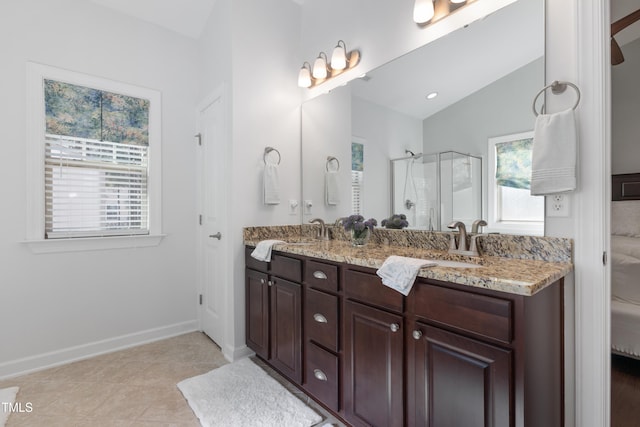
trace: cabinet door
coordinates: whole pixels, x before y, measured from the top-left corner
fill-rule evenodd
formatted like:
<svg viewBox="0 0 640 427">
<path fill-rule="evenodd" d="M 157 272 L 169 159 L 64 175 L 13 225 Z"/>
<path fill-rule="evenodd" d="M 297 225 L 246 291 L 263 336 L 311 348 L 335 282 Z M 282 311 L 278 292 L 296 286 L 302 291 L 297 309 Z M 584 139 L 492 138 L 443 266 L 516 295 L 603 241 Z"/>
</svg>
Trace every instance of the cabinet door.
<svg viewBox="0 0 640 427">
<path fill-rule="evenodd" d="M 246 340 L 247 346 L 257 353 L 256 354 L 265 359 L 269 359 L 269 293 L 268 278 L 267 274 L 248 269 L 246 271 L 246 293 L 245 297 L 246 305 Z"/>
<path fill-rule="evenodd" d="M 409 367 L 408 372 L 408 389 L 410 398 L 408 404 L 408 426 L 448 427 L 502 427 L 513 426 L 512 369 L 512 355 L 510 350 L 503 349 L 447 331 L 415 322 L 415 327 L 411 329 L 407 347 Z"/>
<path fill-rule="evenodd" d="M 344 390 L 345 416 L 348 422 L 356 426 L 403 426 L 403 346 L 402 317 L 397 315 L 346 300 L 344 310 L 344 335 L 345 343 Z"/>
<path fill-rule="evenodd" d="M 302 293 L 300 284 L 275 277 L 271 277 L 271 355 L 269 360 L 274 367 L 300 385 L 302 378 Z"/>
</svg>

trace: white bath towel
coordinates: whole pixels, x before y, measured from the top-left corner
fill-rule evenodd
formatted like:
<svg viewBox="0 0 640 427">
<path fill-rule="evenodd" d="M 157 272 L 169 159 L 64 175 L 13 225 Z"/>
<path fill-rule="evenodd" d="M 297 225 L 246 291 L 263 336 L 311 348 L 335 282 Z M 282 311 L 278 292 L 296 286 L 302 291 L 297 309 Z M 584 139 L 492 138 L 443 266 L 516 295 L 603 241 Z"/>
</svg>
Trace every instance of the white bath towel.
<svg viewBox="0 0 640 427">
<path fill-rule="evenodd" d="M 271 261 L 271 256 L 273 245 L 280 243 L 285 243 L 284 241 L 275 239 L 268 240 L 264 240 L 259 242 L 254 250 L 251 254 L 252 257 L 260 261 L 264 261 L 269 262 Z"/>
<path fill-rule="evenodd" d="M 269 164 L 265 164 L 263 177 L 264 191 L 264 204 L 269 205 L 274 205 L 280 203 L 279 185 L 278 172 L 278 168 L 277 164 Z"/>
<path fill-rule="evenodd" d="M 532 153 L 531 195 L 543 195 L 566 192 L 575 190 L 576 184 L 577 136 L 573 108 L 559 113 L 538 115 L 535 124 Z"/>
<path fill-rule="evenodd" d="M 340 200 L 339 196 L 338 173 L 337 171 L 326 171 L 325 174 L 325 199 L 327 205 L 338 205 Z"/>
<path fill-rule="evenodd" d="M 393 289 L 406 296 L 408 295 L 414 283 L 420 268 L 436 266 L 437 264 L 428 260 L 391 255 L 387 258 L 381 267 L 377 270 L 376 274 L 381 278 L 384 285 Z"/>
</svg>

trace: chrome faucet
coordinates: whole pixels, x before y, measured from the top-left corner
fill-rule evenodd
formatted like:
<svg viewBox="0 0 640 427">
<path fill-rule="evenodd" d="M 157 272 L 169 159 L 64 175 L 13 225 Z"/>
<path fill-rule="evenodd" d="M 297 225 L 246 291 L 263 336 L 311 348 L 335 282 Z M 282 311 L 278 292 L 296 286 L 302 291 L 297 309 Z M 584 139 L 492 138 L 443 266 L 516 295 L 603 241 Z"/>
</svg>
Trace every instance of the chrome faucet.
<svg viewBox="0 0 640 427">
<path fill-rule="evenodd" d="M 310 219 L 309 223 L 314 224 L 320 224 L 320 229 L 317 237 L 320 239 L 325 240 L 330 240 L 328 227 L 327 229 L 325 222 L 321 219 L 319 218 L 315 218 L 311 220 Z"/>
<path fill-rule="evenodd" d="M 467 251 L 467 247 L 466 236 L 467 238 L 466 228 L 464 223 L 460 221 L 455 221 L 446 226 L 452 230 L 459 229 L 459 237 L 458 242 L 456 247 L 455 237 L 452 233 L 451 238 L 449 252 L 452 253 L 459 253 Z"/>
</svg>

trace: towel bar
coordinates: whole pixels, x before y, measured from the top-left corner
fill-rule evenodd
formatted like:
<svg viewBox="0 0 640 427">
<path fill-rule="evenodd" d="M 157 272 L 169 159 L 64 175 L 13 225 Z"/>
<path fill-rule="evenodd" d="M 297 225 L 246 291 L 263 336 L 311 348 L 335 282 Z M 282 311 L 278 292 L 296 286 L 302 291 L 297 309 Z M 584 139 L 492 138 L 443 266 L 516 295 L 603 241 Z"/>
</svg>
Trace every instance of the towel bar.
<svg viewBox="0 0 640 427">
<path fill-rule="evenodd" d="M 536 118 L 539 114 L 536 109 L 536 102 L 539 96 L 547 89 L 551 88 L 553 94 L 559 94 L 564 92 L 568 86 L 572 87 L 577 93 L 577 98 L 575 103 L 572 109 L 575 110 L 579 104 L 581 98 L 581 94 L 579 88 L 574 84 L 570 82 L 560 81 L 555 80 L 550 84 L 544 87 L 538 92 L 534 98 L 532 106 L 533 111 Z M 544 103 L 543 105 L 540 114 L 544 113 Z"/>
</svg>

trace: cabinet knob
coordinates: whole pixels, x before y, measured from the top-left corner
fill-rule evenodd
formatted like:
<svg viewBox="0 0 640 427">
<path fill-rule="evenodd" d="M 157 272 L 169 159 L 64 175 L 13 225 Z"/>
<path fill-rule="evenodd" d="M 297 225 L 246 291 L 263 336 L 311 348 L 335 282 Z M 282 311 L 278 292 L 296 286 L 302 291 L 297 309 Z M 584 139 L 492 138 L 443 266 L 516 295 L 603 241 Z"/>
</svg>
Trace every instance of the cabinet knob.
<svg viewBox="0 0 640 427">
<path fill-rule="evenodd" d="M 319 313 L 315 313 L 313 316 L 313 318 L 316 322 L 321 323 L 328 323 L 328 322 L 325 316 Z"/>
<path fill-rule="evenodd" d="M 396 323 L 392 323 L 390 326 L 390 330 L 393 332 L 397 332 L 400 328 L 400 326 Z"/>
<path fill-rule="evenodd" d="M 327 381 L 327 377 L 325 373 L 319 369 L 314 369 L 314 377 L 319 380 L 322 381 Z"/>
<path fill-rule="evenodd" d="M 266 283 L 268 283 L 268 286 L 272 286 L 275 282 L 270 280 Z"/>
<path fill-rule="evenodd" d="M 423 334 L 420 330 L 414 330 L 412 333 L 412 337 L 416 340 L 420 340 Z"/>
<path fill-rule="evenodd" d="M 261 280 L 260 278 L 260 283 L 263 284 L 267 283 L 266 282 L 264 278 L 262 278 Z"/>
<path fill-rule="evenodd" d="M 313 276 L 314 278 L 319 279 L 325 280 L 327 279 L 327 275 L 322 271 L 314 271 Z"/>
</svg>

